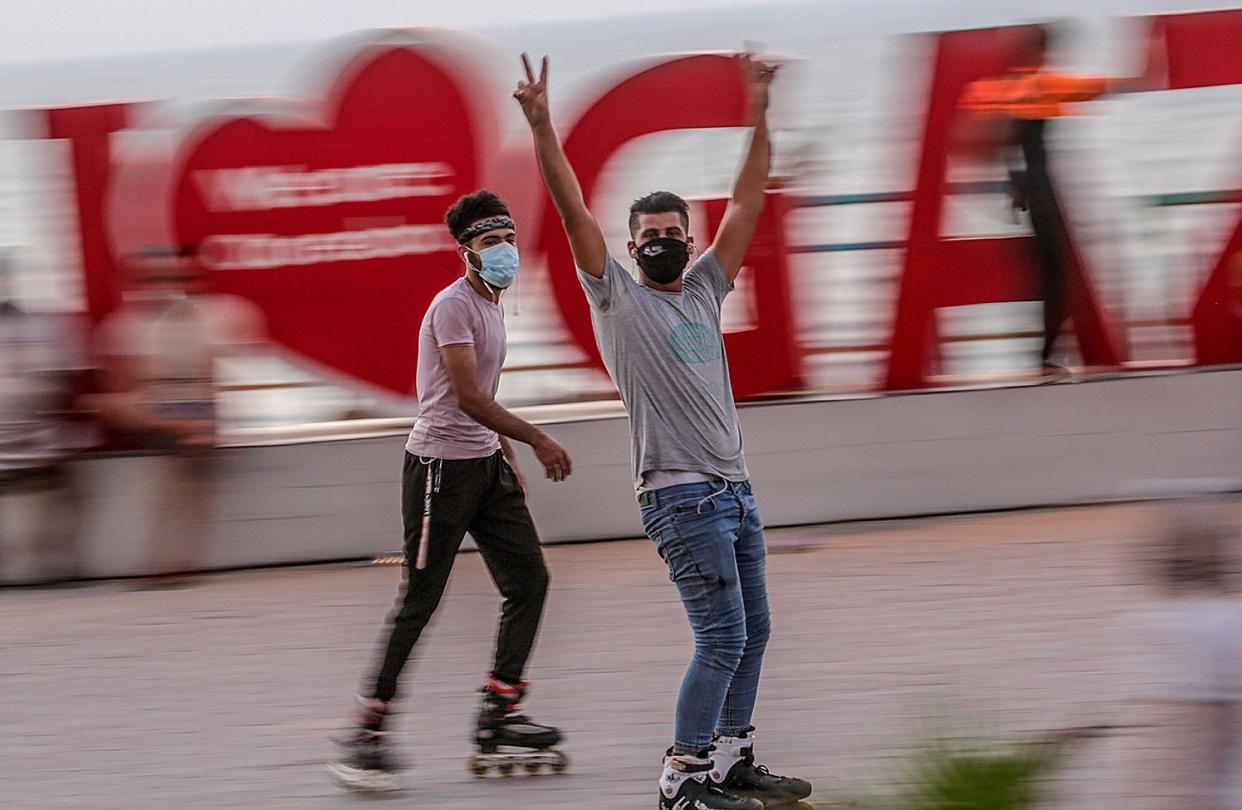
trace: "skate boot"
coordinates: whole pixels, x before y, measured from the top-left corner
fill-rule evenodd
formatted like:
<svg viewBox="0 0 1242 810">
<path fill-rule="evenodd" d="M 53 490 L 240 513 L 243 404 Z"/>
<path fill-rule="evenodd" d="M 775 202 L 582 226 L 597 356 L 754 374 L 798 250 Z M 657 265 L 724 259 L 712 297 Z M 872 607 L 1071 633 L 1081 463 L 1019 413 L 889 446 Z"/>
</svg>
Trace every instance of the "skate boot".
<svg viewBox="0 0 1242 810">
<path fill-rule="evenodd" d="M 400 790 L 401 785 L 397 769 L 389 754 L 384 732 L 358 727 L 348 731 L 334 741 L 342 750 L 341 758 L 327 764 L 327 771 L 337 783 L 346 789 L 363 792 L 383 792 Z"/>
<path fill-rule="evenodd" d="M 562 773 L 568 766 L 568 757 L 555 748 L 563 737 L 557 728 L 537 723 L 519 712 L 519 704 L 526 691 L 526 684 L 513 686 L 491 678 L 482 690 L 483 696 L 475 740 L 480 752 L 471 756 L 467 767 L 477 777 L 484 777 L 493 771 L 507 777 L 520 768 L 530 775 L 546 770 L 556 773 Z"/>
<path fill-rule="evenodd" d="M 738 794 L 757 798 L 767 806 L 795 803 L 805 798 L 812 792 L 812 786 L 804 780 L 772 774 L 765 766 L 756 764 L 753 750 L 755 730 L 752 725 L 737 736 L 716 735 L 710 754 L 712 766 L 708 776 L 712 783 Z"/>
<path fill-rule="evenodd" d="M 659 810 L 763 810 L 764 803 L 756 798 L 738 795 L 712 783 L 709 773 L 713 767 L 709 749 L 694 755 L 674 755 L 671 747 L 665 755 L 663 773 L 659 782 Z"/>
</svg>

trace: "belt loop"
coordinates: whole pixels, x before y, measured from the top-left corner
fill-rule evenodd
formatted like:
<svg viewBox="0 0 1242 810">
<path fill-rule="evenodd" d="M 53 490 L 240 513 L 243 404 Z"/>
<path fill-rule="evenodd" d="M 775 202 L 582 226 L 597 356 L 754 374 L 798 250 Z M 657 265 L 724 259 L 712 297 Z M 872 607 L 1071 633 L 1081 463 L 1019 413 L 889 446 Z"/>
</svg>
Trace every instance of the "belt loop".
<svg viewBox="0 0 1242 810">
<path fill-rule="evenodd" d="M 737 482 L 728 482 L 730 490 L 736 500 L 743 519 L 749 514 L 749 508 L 744 497 L 746 493 L 747 481 L 741 481 Z"/>
</svg>

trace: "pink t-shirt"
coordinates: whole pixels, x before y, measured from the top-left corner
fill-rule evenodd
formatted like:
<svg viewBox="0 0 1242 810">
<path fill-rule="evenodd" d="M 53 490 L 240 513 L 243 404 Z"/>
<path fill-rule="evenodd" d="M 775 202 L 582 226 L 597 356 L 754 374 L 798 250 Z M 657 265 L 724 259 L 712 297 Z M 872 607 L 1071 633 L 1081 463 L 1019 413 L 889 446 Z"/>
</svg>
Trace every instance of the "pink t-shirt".
<svg viewBox="0 0 1242 810">
<path fill-rule="evenodd" d="M 407 451 L 414 455 L 447 459 L 466 459 L 487 457 L 500 448 L 498 435 L 463 412 L 454 394 L 439 352 L 441 347 L 471 345 L 475 348 L 477 367 L 476 382 L 480 390 L 494 397 L 498 389 L 500 374 L 506 355 L 507 345 L 503 308 L 481 297 L 463 277 L 440 292 L 431 303 L 420 328 L 417 376 L 417 387 L 420 411 L 406 444 Z"/>
</svg>

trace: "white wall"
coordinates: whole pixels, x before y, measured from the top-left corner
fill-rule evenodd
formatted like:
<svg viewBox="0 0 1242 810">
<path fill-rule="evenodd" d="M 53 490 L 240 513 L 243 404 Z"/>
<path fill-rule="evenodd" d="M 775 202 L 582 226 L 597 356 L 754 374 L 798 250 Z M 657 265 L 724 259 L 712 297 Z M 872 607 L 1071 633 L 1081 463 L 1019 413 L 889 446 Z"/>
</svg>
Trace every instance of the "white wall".
<svg viewBox="0 0 1242 810">
<path fill-rule="evenodd" d="M 839 398 L 813 398 L 743 406 L 741 410 L 751 472 L 765 520 L 772 526 L 1082 502 L 1118 497 L 1136 480 L 1209 477 L 1242 480 L 1242 369 L 1154 375 L 1131 375 L 1082 383 Z M 405 423 L 394 421 L 346 424 L 352 438 L 310 438 L 324 427 L 264 437 L 227 451 L 222 464 L 207 566 L 221 567 L 365 557 L 399 548 L 398 490 Z M 553 485 L 537 474 L 533 454 L 522 448 L 523 463 L 532 484 L 531 508 L 546 542 L 629 537 L 642 534 L 629 476 L 628 422 L 614 405 L 530 410 L 571 451 L 576 469 L 568 484 Z M 118 576 L 140 572 L 152 515 L 152 458 L 98 458 L 83 464 L 89 498 L 85 547 L 91 576 Z M 0 501 L 0 581 L 22 580 L 27 565 L 17 549 L 23 529 Z"/>
</svg>

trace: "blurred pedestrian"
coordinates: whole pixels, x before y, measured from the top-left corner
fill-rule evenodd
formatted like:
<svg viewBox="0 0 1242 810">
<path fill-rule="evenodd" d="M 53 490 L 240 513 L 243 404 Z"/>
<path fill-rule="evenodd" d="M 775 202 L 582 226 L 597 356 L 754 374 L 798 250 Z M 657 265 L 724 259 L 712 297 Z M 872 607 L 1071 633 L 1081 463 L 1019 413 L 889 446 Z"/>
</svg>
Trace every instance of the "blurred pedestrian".
<svg viewBox="0 0 1242 810">
<path fill-rule="evenodd" d="M 1135 729 L 1126 787 L 1133 806 L 1185 810 L 1242 810 L 1242 602 L 1237 599 L 1235 586 L 1238 534 L 1234 520 L 1221 502 L 1202 497 L 1186 499 L 1172 508 L 1154 557 L 1154 578 L 1159 587 L 1159 600 L 1137 618 L 1141 663 L 1130 675 L 1135 698 L 1127 724 Z"/>
<path fill-rule="evenodd" d="M 191 248 L 153 248 L 125 258 L 126 288 L 121 306 L 100 326 L 96 349 L 101 361 L 104 392 L 98 399 L 101 418 L 154 460 L 152 487 L 156 513 L 145 570 L 151 586 L 170 586 L 188 583 L 190 573 L 206 564 L 205 543 L 210 529 L 215 451 L 219 433 L 217 363 L 223 357 L 259 340 L 263 322 L 254 307 L 233 297 L 210 295 L 206 275 Z"/>
<path fill-rule="evenodd" d="M 1073 260 L 1071 236 L 1054 180 L 1047 142 L 1051 122 L 1073 113 L 1075 104 L 1091 101 L 1107 94 L 1161 89 L 1167 64 L 1163 49 L 1152 48 L 1145 73 L 1141 77 L 1120 79 L 1071 75 L 1050 70 L 1047 63 L 1058 29 L 1050 24 L 1022 26 L 1013 30 L 1013 54 L 1005 74 L 976 81 L 967 87 L 958 105 L 970 125 L 961 129 L 986 134 L 962 140 L 990 140 L 1009 163 L 1013 210 L 1027 212 L 1034 235 L 1034 257 L 1038 275 L 1038 290 L 1043 306 L 1044 332 L 1039 358 L 1043 374 L 1061 376 L 1067 369 L 1052 360 L 1059 332 L 1070 314 L 1070 270 Z"/>
<path fill-rule="evenodd" d="M 80 543 L 83 505 L 80 474 L 73 464 L 87 444 L 82 422 L 74 420 L 91 369 L 82 332 L 72 315 L 25 309 L 18 301 L 13 278 L 15 267 L 12 255 L 0 256 L 0 507 L 0 541 L 6 540 L 2 526 L 20 523 L 28 526 L 25 551 L 32 562 L 24 568 L 16 563 L 21 546 L 14 542 L 0 542 L 0 581 L 59 583 L 74 580 L 84 574 L 84 559 Z M 13 521 L 16 512 L 26 520 Z"/>
</svg>

